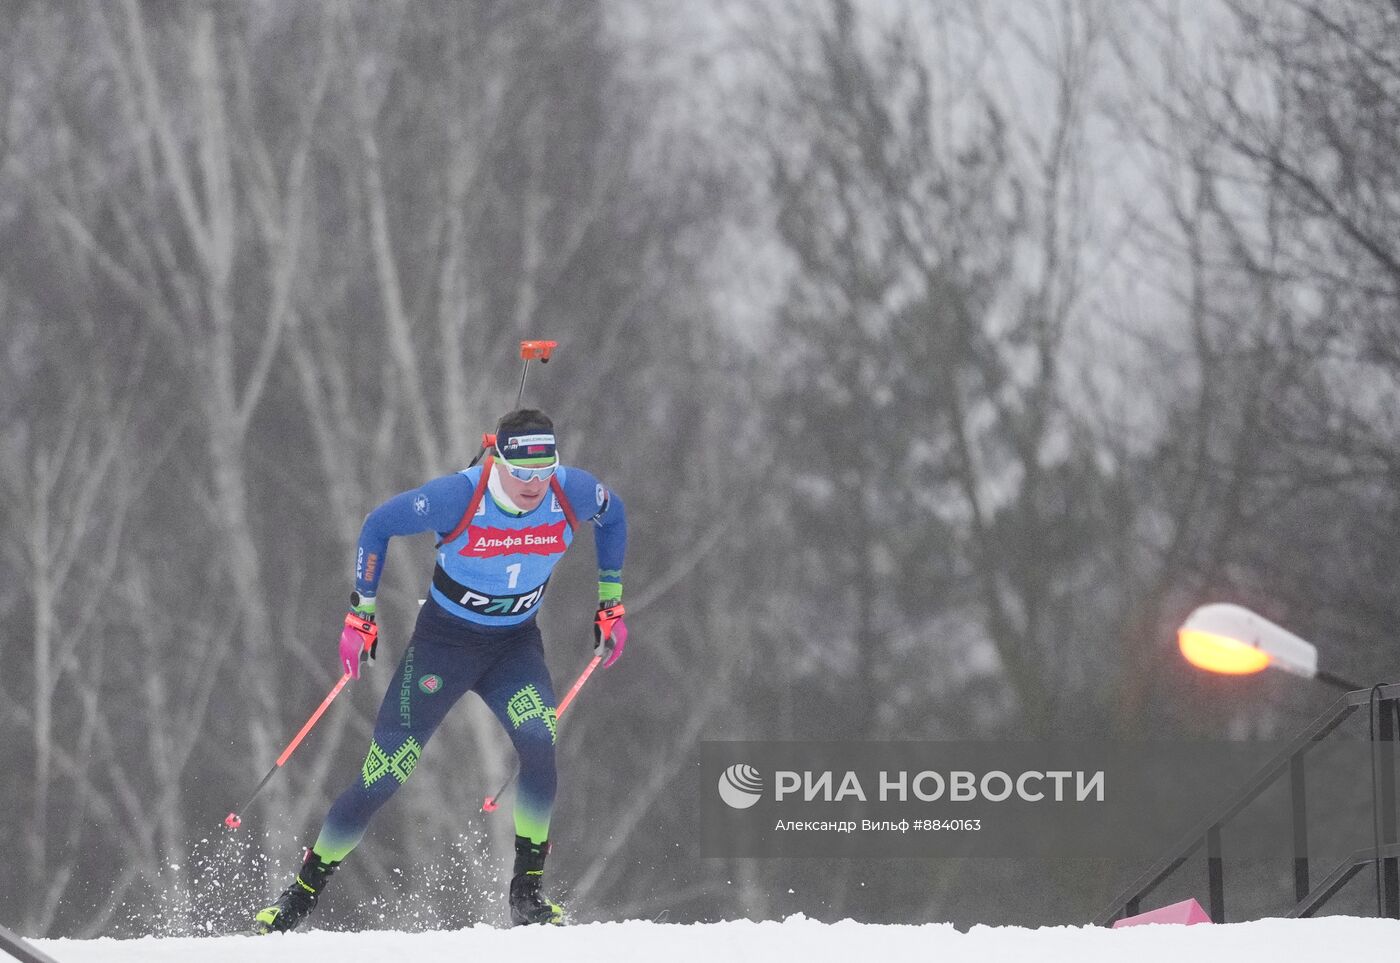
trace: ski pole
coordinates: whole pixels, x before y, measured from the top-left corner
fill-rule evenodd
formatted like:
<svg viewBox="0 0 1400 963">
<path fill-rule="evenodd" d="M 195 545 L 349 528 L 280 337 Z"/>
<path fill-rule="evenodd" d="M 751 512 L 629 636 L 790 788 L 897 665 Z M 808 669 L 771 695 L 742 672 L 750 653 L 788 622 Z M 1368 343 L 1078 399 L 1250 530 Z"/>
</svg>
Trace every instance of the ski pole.
<svg viewBox="0 0 1400 963">
<path fill-rule="evenodd" d="M 550 360 L 553 351 L 557 346 L 557 342 L 552 340 L 522 340 L 520 344 L 520 354 L 523 361 L 522 372 L 515 409 L 519 409 L 521 403 L 530 361 L 538 358 L 543 365 Z M 480 459 L 495 443 L 495 435 L 490 433 L 483 433 L 481 449 L 472 460 L 468 467 L 474 467 Z"/>
<path fill-rule="evenodd" d="M 569 705 L 603 658 L 603 653 L 594 656 L 561 701 L 556 711 L 556 721 L 562 718 Z M 514 781 L 518 773 L 518 767 L 494 794 L 486 797 L 482 804 L 481 811 L 490 813 L 499 809 L 498 800 L 507 790 Z"/>
<path fill-rule="evenodd" d="M 224 822 L 227 827 L 236 830 L 241 826 L 241 820 L 237 812 L 244 810 L 254 801 L 273 775 L 290 757 L 294 751 L 332 702 L 353 677 L 347 671 L 340 679 L 287 746 L 259 783 L 247 801 L 237 810 L 229 813 Z"/>
</svg>

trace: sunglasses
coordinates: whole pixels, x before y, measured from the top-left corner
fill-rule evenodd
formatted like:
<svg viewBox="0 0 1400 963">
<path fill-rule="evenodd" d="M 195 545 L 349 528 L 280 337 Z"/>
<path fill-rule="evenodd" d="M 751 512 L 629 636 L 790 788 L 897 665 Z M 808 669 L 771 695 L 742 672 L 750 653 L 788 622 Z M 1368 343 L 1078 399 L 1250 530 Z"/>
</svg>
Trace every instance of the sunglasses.
<svg viewBox="0 0 1400 963">
<path fill-rule="evenodd" d="M 536 479 L 547 480 L 553 476 L 558 466 L 557 458 L 553 463 L 543 466 L 519 466 L 509 463 L 497 452 L 495 463 L 503 468 L 513 479 L 523 482 L 528 482 Z"/>
</svg>

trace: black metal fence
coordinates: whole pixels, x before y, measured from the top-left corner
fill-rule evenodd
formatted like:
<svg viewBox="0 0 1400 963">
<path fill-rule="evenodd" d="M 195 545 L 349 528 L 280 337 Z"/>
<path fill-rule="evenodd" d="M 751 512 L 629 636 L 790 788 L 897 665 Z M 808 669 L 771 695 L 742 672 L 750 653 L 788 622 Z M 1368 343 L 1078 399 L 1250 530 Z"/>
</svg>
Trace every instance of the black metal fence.
<svg viewBox="0 0 1400 963">
<path fill-rule="evenodd" d="M 1179 845 L 1156 862 L 1093 921 L 1102 926 L 1142 912 L 1142 901 L 1205 846 L 1210 916 L 1215 923 L 1226 922 L 1226 899 L 1222 836 L 1228 824 L 1259 795 L 1286 776 L 1290 786 L 1295 905 L 1287 915 L 1291 917 L 1310 917 L 1362 870 L 1380 860 L 1380 903 L 1384 917 L 1400 918 L 1400 845 L 1397 840 L 1395 740 L 1400 708 L 1400 684 L 1388 684 L 1349 692 L 1304 730 L 1240 789 L 1219 811 L 1195 826 Z M 1306 796 L 1307 752 L 1333 732 L 1362 706 L 1369 706 L 1372 723 L 1369 728 L 1377 785 L 1372 787 L 1372 806 L 1378 832 L 1378 846 L 1354 852 L 1314 886 L 1309 856 L 1309 827 Z"/>
</svg>

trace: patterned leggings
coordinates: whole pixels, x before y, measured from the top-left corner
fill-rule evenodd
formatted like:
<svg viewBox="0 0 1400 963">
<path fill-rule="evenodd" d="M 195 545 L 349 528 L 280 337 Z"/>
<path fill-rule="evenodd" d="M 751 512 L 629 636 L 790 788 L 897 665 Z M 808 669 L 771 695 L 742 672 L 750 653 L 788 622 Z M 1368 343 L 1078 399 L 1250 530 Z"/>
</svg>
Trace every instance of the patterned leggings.
<svg viewBox="0 0 1400 963">
<path fill-rule="evenodd" d="M 413 634 L 381 704 L 369 751 L 359 775 L 332 804 L 313 850 L 325 861 L 338 863 L 362 840 L 374 813 L 409 779 L 430 737 L 452 707 L 468 690 L 477 692 L 506 729 L 519 756 L 520 774 L 514 810 L 516 833 L 540 844 L 548 838 L 550 814 L 556 790 L 555 747 L 556 729 L 554 696 L 545 661 L 540 633 L 534 620 L 506 630 L 482 630 L 448 613 L 430 599 L 422 606 Z"/>
</svg>

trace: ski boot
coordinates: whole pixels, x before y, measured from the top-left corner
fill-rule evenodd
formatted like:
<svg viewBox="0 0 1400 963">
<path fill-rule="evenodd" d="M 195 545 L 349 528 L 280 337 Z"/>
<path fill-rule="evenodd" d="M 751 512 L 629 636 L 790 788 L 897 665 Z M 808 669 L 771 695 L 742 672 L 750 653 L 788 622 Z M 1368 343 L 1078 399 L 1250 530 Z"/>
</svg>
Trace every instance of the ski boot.
<svg viewBox="0 0 1400 963">
<path fill-rule="evenodd" d="M 558 925 L 564 923 L 564 911 L 562 906 L 544 899 L 541 895 L 544 863 L 550 848 L 548 841 L 537 845 L 524 837 L 516 836 L 514 874 L 510 884 L 509 901 L 512 926 L 539 924 L 551 924 Z"/>
<path fill-rule="evenodd" d="M 319 896 L 329 878 L 339 866 L 338 862 L 326 863 L 312 850 L 308 849 L 301 869 L 272 905 L 265 907 L 256 913 L 252 931 L 257 935 L 289 931 L 297 927 L 315 906 Z"/>
</svg>

